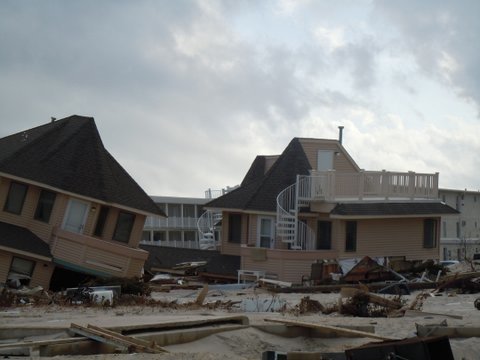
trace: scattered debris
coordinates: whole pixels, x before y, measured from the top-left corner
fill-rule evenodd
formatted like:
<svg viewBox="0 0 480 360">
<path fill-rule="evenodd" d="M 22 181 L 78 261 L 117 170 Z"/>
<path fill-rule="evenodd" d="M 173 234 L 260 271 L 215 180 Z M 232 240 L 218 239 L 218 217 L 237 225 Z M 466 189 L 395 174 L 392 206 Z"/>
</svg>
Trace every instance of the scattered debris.
<svg viewBox="0 0 480 360">
<path fill-rule="evenodd" d="M 464 326 L 449 326 L 446 320 L 444 320 L 438 324 L 429 324 L 425 325 L 419 324 L 415 324 L 417 331 L 417 336 L 421 337 L 438 336 L 448 336 L 449 338 L 453 338 L 460 337 L 458 338 L 480 337 L 480 327 Z"/>
<path fill-rule="evenodd" d="M 311 323 L 291 320 L 281 319 L 266 318 L 263 320 L 270 322 L 282 323 L 283 324 L 297 326 L 305 327 L 324 331 L 330 335 L 335 335 L 339 337 L 364 337 L 371 338 L 379 340 L 397 340 L 391 337 L 383 336 L 372 333 L 356 330 L 348 329 L 341 327 L 325 325 Z"/>
<path fill-rule="evenodd" d="M 120 349 L 125 353 L 156 353 L 169 352 L 153 343 L 149 343 L 146 341 L 123 335 L 119 333 L 89 324 L 87 327 L 72 323 L 70 329 L 71 332 L 87 337 L 94 340 L 114 346 Z"/>
<path fill-rule="evenodd" d="M 346 359 L 350 360 L 359 359 L 408 359 L 435 360 L 439 359 L 446 360 L 454 360 L 453 354 L 451 348 L 448 337 L 443 336 L 439 337 L 434 337 L 423 339 L 413 338 L 395 341 L 389 341 L 378 343 L 368 344 L 345 351 Z"/>
</svg>

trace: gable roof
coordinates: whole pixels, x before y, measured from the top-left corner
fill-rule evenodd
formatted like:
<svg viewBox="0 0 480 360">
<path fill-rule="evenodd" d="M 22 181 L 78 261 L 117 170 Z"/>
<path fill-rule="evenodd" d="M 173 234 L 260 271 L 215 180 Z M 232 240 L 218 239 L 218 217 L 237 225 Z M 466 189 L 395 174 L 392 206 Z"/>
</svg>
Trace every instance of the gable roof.
<svg viewBox="0 0 480 360">
<path fill-rule="evenodd" d="M 439 202 L 416 202 L 394 203 L 385 202 L 383 203 L 345 203 L 337 204 L 330 213 L 336 217 L 360 217 L 369 216 L 367 217 L 378 216 L 384 217 L 387 216 L 419 216 L 423 215 L 428 216 L 437 216 L 458 214 L 459 212 L 446 204 Z"/>
<path fill-rule="evenodd" d="M 17 250 L 37 255 L 51 259 L 52 257 L 48 244 L 41 239 L 36 235 L 26 228 L 2 222 L 0 222 L 0 246 Z"/>
<path fill-rule="evenodd" d="M 206 204 L 205 207 L 265 211 L 272 212 L 276 212 L 276 196 L 283 190 L 296 182 L 296 175 L 308 175 L 311 168 L 310 164 L 301 144 L 299 138 L 294 138 L 267 172 L 264 172 L 266 158 L 263 156 L 259 156 L 255 159 L 240 186 L 240 187 Z"/>
<path fill-rule="evenodd" d="M 69 117 L 11 135 L 0 139 L 0 172 L 48 185 L 57 189 L 100 200 L 107 203 L 122 205 L 134 209 L 153 214 L 165 216 L 152 200 L 111 155 L 104 147 L 93 118 L 74 115 Z"/>
</svg>

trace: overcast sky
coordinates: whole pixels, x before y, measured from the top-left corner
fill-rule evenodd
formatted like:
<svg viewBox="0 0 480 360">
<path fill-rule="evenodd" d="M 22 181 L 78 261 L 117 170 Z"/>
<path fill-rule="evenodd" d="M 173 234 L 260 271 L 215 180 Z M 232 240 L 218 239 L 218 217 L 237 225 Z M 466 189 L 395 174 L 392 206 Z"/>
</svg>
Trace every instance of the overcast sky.
<svg viewBox="0 0 480 360">
<path fill-rule="evenodd" d="M 344 146 L 360 167 L 369 170 L 440 172 L 440 188 L 479 190 L 480 186 L 480 20 L 480 1 L 405 0 L 401 1 L 247 1 L 97 1 L 33 1 L 1 0 L 0 8 L 0 137 L 49 122 L 52 116 L 60 118 L 75 114 L 94 117 L 105 146 L 149 195 L 203 197 L 206 188 L 218 189 L 239 184 L 257 154 L 280 154 L 293 137 L 338 138 L 338 125 L 344 125 Z"/>
</svg>

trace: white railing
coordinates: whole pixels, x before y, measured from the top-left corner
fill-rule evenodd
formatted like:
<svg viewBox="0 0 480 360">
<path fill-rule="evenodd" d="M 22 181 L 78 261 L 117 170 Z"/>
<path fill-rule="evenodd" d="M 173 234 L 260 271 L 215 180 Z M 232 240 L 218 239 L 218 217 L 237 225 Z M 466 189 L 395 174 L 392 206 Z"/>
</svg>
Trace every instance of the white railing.
<svg viewBox="0 0 480 360">
<path fill-rule="evenodd" d="M 217 224 L 222 220 L 222 213 L 218 211 L 207 210 L 199 217 L 196 224 L 198 232 L 199 237 L 198 241 L 199 243 L 198 248 L 205 248 L 206 243 L 211 245 L 212 241 L 215 242 L 215 232 Z M 214 246 L 209 246 L 210 248 Z"/>
<path fill-rule="evenodd" d="M 373 199 L 395 200 L 396 199 L 438 199 L 438 173 L 430 174 L 409 172 L 403 173 L 399 172 L 377 171 L 361 171 L 357 173 L 342 173 L 333 171 L 317 172 L 312 172 L 310 176 L 301 176 L 299 181 L 300 185 L 300 190 L 299 195 L 302 200 L 317 200 L 332 201 L 344 199 L 354 200 Z"/>
<path fill-rule="evenodd" d="M 315 248 L 315 233 L 308 225 L 298 220 L 298 215 L 300 207 L 307 204 L 299 197 L 299 192 L 304 191 L 305 182 L 300 181 L 300 177 L 297 177 L 297 183 L 291 185 L 278 194 L 277 199 L 277 211 L 276 234 L 276 238 L 285 243 L 289 244 L 291 250 L 311 250 Z"/>
<path fill-rule="evenodd" d="M 175 228 L 192 229 L 196 229 L 197 225 L 197 218 L 193 217 L 177 217 L 173 216 L 167 218 L 155 216 L 150 216 L 146 219 L 144 227 L 148 229 L 149 228 Z"/>
</svg>

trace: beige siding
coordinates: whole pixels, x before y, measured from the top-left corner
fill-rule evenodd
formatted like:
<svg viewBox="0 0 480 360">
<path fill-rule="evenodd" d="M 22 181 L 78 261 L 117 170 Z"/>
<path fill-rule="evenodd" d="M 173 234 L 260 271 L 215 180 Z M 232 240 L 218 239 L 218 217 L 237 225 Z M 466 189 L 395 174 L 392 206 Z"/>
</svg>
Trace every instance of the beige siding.
<svg viewBox="0 0 480 360">
<path fill-rule="evenodd" d="M 111 275 L 128 276 L 140 276 L 144 262 L 148 254 L 139 250 L 131 249 L 138 247 L 145 219 L 144 215 L 137 214 L 128 246 L 112 240 L 114 230 L 116 225 L 119 209 L 111 207 L 107 219 L 104 230 L 104 236 L 100 239 L 92 238 L 99 212 L 100 204 L 93 202 L 90 206 L 83 235 L 72 234 L 79 241 L 57 241 L 52 234 L 57 229 L 61 229 L 69 202 L 71 197 L 65 194 L 57 193 L 49 224 L 33 219 L 41 190 L 40 187 L 29 185 L 21 215 L 12 214 L 2 210 L 9 190 L 10 180 L 6 178 L 1 178 L 0 185 L 0 220 L 9 223 L 29 229 L 52 247 L 52 252 L 57 259 L 102 272 L 107 272 L 104 268 L 87 263 L 87 261 L 121 268 L 120 273 L 110 269 Z M 40 285 L 47 288 L 54 268 L 53 264 L 41 262 L 37 262 L 31 284 L 35 286 Z M 7 276 L 10 264 L 11 258 L 4 254 L 0 258 L 0 278 Z M 101 240 L 108 240 L 109 244 Z M 95 242 L 102 244 L 97 246 Z"/>
<path fill-rule="evenodd" d="M 339 250 L 339 256 L 342 258 L 347 258 L 368 256 L 372 257 L 393 256 L 404 256 L 408 259 L 414 260 L 425 259 L 439 259 L 439 253 L 438 240 L 436 247 L 431 249 L 423 247 L 423 218 L 388 219 L 362 220 L 357 222 L 357 252 L 345 252 L 345 221 L 339 224 L 339 230 L 336 234 L 336 246 Z"/>
<path fill-rule="evenodd" d="M 338 153 L 334 158 L 334 169 L 339 172 L 357 172 L 355 165 L 352 162 L 349 157 L 339 145 L 337 141 L 328 140 L 308 139 L 301 139 L 300 141 L 302 145 L 306 155 L 313 170 L 317 168 L 317 158 L 319 150 L 330 150 Z"/>
<path fill-rule="evenodd" d="M 33 287 L 38 286 L 48 289 L 50 281 L 50 279 L 54 269 L 54 265 L 50 262 L 43 261 L 23 255 L 18 255 L 3 251 L 0 251 L 0 282 L 5 283 L 8 275 L 13 257 L 16 256 L 20 258 L 31 260 L 35 262 L 35 266 L 29 286 Z"/>
<path fill-rule="evenodd" d="M 221 238 L 222 238 L 221 250 L 222 254 L 231 255 L 240 255 L 240 250 L 241 244 L 247 244 L 247 233 L 248 219 L 248 215 L 242 213 L 242 222 L 241 239 L 241 243 L 233 243 L 229 241 L 229 212 L 224 212 L 222 215 L 222 234 Z"/>
<path fill-rule="evenodd" d="M 31 287 L 40 286 L 45 289 L 49 289 L 50 280 L 53 273 L 55 267 L 53 263 L 40 261 L 36 261 L 36 265 L 32 277 L 30 284 Z"/>
<path fill-rule="evenodd" d="M 8 274 L 11 263 L 11 254 L 0 250 L 0 281 L 1 283 L 5 283 L 7 279 Z"/>
<path fill-rule="evenodd" d="M 335 251 L 299 251 L 277 250 L 266 250 L 266 255 L 265 260 L 256 260 L 255 253 L 259 248 L 242 247 L 242 257 L 241 266 L 243 270 L 256 270 L 265 271 L 267 275 L 275 277 L 279 280 L 300 284 L 302 281 L 302 277 L 308 277 L 311 273 L 311 267 L 317 260 L 330 259 L 335 259 L 337 255 Z"/>
<path fill-rule="evenodd" d="M 146 216 L 138 214 L 136 214 L 135 221 L 129 243 L 130 246 L 134 247 L 138 247 L 138 245 L 141 239 L 144 226 L 145 222 Z"/>
</svg>

